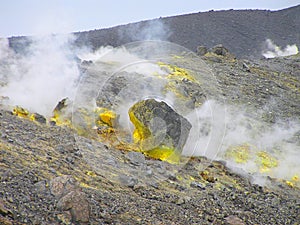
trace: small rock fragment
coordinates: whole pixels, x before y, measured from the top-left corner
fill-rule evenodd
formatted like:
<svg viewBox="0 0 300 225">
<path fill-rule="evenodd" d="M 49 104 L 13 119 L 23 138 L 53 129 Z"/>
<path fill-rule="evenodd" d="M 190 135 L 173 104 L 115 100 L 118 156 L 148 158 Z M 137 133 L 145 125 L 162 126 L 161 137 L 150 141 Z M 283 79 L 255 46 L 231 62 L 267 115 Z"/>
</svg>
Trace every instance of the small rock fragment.
<svg viewBox="0 0 300 225">
<path fill-rule="evenodd" d="M 2 199 L 0 199 L 0 215 L 4 216 L 8 216 L 12 217 L 13 215 L 13 214 L 10 210 L 6 208 L 4 203 Z"/>
<path fill-rule="evenodd" d="M 208 51 L 207 47 L 203 46 L 198 46 L 196 52 L 196 53 L 198 56 L 202 56 L 206 54 Z"/>
<path fill-rule="evenodd" d="M 59 199 L 60 198 L 69 192 L 77 189 L 78 185 L 75 179 L 71 176 L 67 175 L 62 175 L 64 176 L 57 177 L 51 180 L 50 183 L 50 190 L 53 195 L 57 198 Z"/>
<path fill-rule="evenodd" d="M 221 44 L 214 46 L 211 50 L 211 52 L 215 53 L 217 55 L 226 56 L 229 52 L 227 48 L 226 48 Z"/>
<path fill-rule="evenodd" d="M 47 121 L 45 117 L 42 115 L 38 113 L 35 113 L 31 115 L 31 118 L 32 120 L 37 122 L 41 124 L 46 124 L 46 120 Z"/>
<path fill-rule="evenodd" d="M 138 152 L 129 152 L 126 154 L 126 158 L 130 161 L 131 164 L 136 165 L 141 165 L 145 163 L 145 157 L 142 153 Z"/>
<path fill-rule="evenodd" d="M 135 178 L 127 175 L 123 175 L 123 174 L 119 176 L 119 180 L 121 183 L 122 184 L 128 187 L 133 188 L 138 182 L 139 181 Z"/>
<path fill-rule="evenodd" d="M 231 225 L 245 225 L 245 224 L 241 219 L 236 216 L 231 215 L 225 218 L 226 222 L 230 224 Z"/>
<path fill-rule="evenodd" d="M 203 184 L 196 182 L 191 182 L 190 186 L 194 188 L 198 188 L 204 190 L 205 190 L 205 186 Z"/>
<path fill-rule="evenodd" d="M 76 222 L 81 224 L 88 223 L 89 221 L 90 214 L 90 210 L 89 203 L 86 196 L 83 192 L 76 190 L 77 191 L 72 191 L 70 192 L 60 199 L 57 205 L 58 208 L 64 211 L 70 210 L 72 217 L 73 222 Z"/>
</svg>

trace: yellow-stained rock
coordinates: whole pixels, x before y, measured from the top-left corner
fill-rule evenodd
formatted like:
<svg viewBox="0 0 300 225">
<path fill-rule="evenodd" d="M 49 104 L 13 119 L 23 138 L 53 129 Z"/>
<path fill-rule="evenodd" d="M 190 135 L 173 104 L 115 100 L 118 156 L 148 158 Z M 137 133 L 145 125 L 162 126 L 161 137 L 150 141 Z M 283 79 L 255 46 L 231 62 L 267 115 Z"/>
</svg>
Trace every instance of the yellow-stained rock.
<svg viewBox="0 0 300 225">
<path fill-rule="evenodd" d="M 96 121 L 97 125 L 102 126 L 103 124 L 107 125 L 111 127 L 113 127 L 115 126 L 117 121 L 117 117 L 116 113 L 106 108 L 97 107 L 95 110 L 96 115 L 97 117 Z"/>
<path fill-rule="evenodd" d="M 152 158 L 159 159 L 171 162 L 178 162 L 183 148 L 188 137 L 189 132 L 191 128 L 191 124 L 185 118 L 178 114 L 169 106 L 166 103 L 157 101 L 154 99 L 148 99 L 135 103 L 129 110 L 129 116 L 131 121 L 135 127 L 133 134 L 133 142 L 138 145 L 141 151 Z"/>
</svg>

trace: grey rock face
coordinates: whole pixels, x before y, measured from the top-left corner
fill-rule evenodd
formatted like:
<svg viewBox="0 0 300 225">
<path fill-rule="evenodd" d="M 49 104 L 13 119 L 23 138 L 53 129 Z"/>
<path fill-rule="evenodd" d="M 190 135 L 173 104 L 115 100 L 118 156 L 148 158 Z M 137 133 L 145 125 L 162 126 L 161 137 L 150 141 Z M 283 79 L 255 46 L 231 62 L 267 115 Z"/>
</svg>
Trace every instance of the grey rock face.
<svg viewBox="0 0 300 225">
<path fill-rule="evenodd" d="M 182 151 L 188 137 L 190 130 L 192 126 L 189 121 L 180 115 L 164 102 L 163 101 L 159 102 L 154 99 L 148 99 L 139 102 L 132 106 L 129 110 L 130 117 L 132 121 L 136 127 L 136 134 L 140 140 L 142 148 L 145 149 L 150 150 L 154 148 L 162 148 L 167 147 L 178 151 Z"/>
</svg>

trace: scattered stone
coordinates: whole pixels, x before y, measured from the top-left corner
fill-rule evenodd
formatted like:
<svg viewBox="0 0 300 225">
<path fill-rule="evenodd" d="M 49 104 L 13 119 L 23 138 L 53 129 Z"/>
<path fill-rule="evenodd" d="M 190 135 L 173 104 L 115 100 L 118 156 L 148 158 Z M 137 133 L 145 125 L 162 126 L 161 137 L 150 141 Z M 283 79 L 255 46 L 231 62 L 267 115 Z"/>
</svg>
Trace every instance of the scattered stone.
<svg viewBox="0 0 300 225">
<path fill-rule="evenodd" d="M 196 53 L 198 56 L 202 56 L 206 54 L 208 51 L 207 47 L 203 46 L 198 46 L 196 52 Z"/>
<path fill-rule="evenodd" d="M 131 164 L 135 165 L 139 166 L 137 165 L 141 165 L 145 164 L 145 157 L 142 153 L 138 152 L 128 152 L 125 157 L 129 160 Z"/>
<path fill-rule="evenodd" d="M 211 50 L 211 52 L 216 54 L 217 55 L 225 56 L 228 55 L 229 52 L 227 48 L 226 48 L 221 44 L 214 46 Z"/>
<path fill-rule="evenodd" d="M 190 200 L 191 202 L 191 197 L 187 196 L 183 196 L 179 197 L 179 198 L 176 203 L 177 205 L 181 205 L 189 202 Z"/>
<path fill-rule="evenodd" d="M 243 70 L 245 70 L 247 72 L 251 72 L 250 68 L 244 61 L 242 64 Z"/>
<path fill-rule="evenodd" d="M 13 215 L 12 211 L 11 211 L 5 207 L 5 205 L 2 199 L 0 199 L 0 215 L 5 216 L 13 217 Z"/>
<path fill-rule="evenodd" d="M 135 178 L 134 177 L 122 174 L 120 175 L 119 176 L 119 180 L 121 184 L 131 188 L 135 188 L 134 187 L 138 182 L 139 181 Z"/>
<path fill-rule="evenodd" d="M 60 210 L 67 211 L 69 210 L 72 216 L 72 221 L 80 224 L 84 224 L 89 222 L 90 210 L 89 202 L 87 200 L 86 194 L 78 190 L 74 191 L 72 191 L 67 194 L 61 198 L 57 204 L 57 206 Z"/>
<path fill-rule="evenodd" d="M 206 181 L 210 182 L 211 183 L 215 183 L 216 179 L 211 175 L 210 174 L 208 171 L 203 171 L 201 172 L 200 173 L 201 177 Z"/>
<path fill-rule="evenodd" d="M 43 181 L 40 181 L 36 183 L 35 183 L 34 187 L 35 186 L 36 191 L 42 193 L 46 191 L 47 189 L 47 184 L 46 180 L 41 180 Z"/>
<path fill-rule="evenodd" d="M 46 124 L 46 120 L 47 121 L 45 117 L 42 115 L 38 113 L 33 113 L 32 115 L 32 119 L 37 122 L 41 124 Z"/>
<path fill-rule="evenodd" d="M 236 216 L 231 215 L 225 218 L 226 222 L 230 224 L 231 225 L 245 225 L 245 224 L 241 219 Z"/>
<path fill-rule="evenodd" d="M 202 190 L 205 190 L 205 185 L 202 184 L 197 182 L 191 182 L 190 186 L 194 188 L 198 188 Z"/>
<path fill-rule="evenodd" d="M 78 185 L 75 179 L 71 176 L 67 175 L 62 175 L 64 176 L 57 177 L 51 180 L 50 183 L 50 188 L 51 194 L 53 194 L 58 199 L 70 192 L 76 190 L 78 187 Z"/>
</svg>

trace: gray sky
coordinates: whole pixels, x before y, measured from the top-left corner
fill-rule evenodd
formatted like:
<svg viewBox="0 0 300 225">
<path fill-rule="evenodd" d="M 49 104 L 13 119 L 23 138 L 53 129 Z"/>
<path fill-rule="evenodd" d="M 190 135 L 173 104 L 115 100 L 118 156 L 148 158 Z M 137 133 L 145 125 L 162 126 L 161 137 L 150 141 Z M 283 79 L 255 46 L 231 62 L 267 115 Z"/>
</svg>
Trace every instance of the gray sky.
<svg viewBox="0 0 300 225">
<path fill-rule="evenodd" d="M 62 33 L 88 30 L 104 28 L 143 20 L 195 12 L 212 10 L 233 9 L 265 9 L 276 10 L 286 8 L 300 4 L 300 0 L 210 0 L 206 1 L 202 0 L 131 0 L 124 1 L 120 0 L 26 0 L 0 0 L 0 37 L 6 37 L 24 35 L 31 35 L 51 33 Z"/>
</svg>

